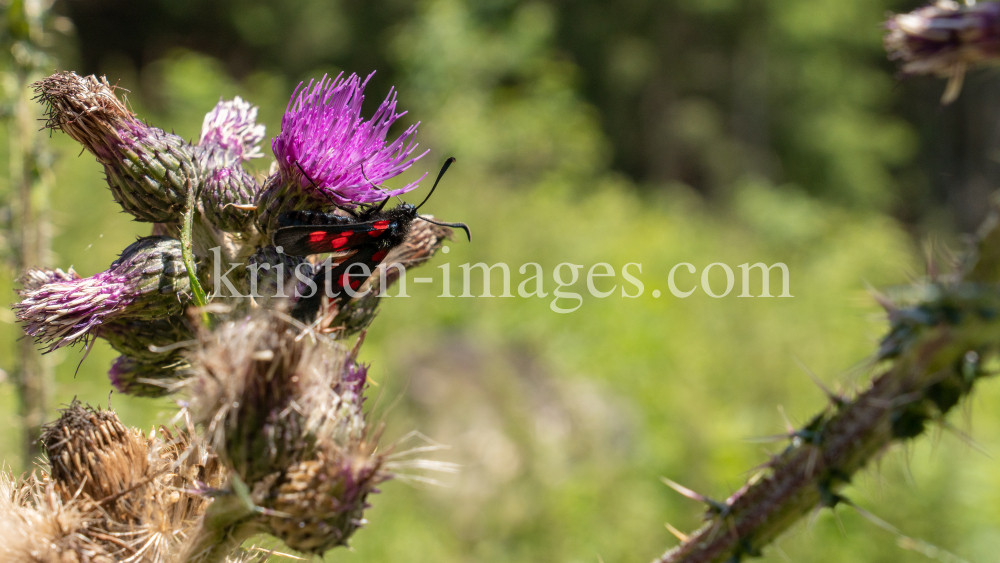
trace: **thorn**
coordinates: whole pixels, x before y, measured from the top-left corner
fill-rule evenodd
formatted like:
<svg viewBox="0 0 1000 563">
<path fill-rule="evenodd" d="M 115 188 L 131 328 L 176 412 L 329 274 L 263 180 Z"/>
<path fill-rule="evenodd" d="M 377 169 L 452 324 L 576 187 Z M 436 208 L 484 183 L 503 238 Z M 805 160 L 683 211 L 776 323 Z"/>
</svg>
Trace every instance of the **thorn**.
<svg viewBox="0 0 1000 563">
<path fill-rule="evenodd" d="M 681 485 L 665 477 L 661 477 L 661 481 L 668 486 L 683 496 L 702 503 L 709 505 L 710 509 L 715 512 L 722 513 L 728 509 L 728 505 L 721 503 Z"/>
<path fill-rule="evenodd" d="M 791 422 L 783 406 L 784 405 L 778 405 L 777 408 L 785 424 L 786 431 L 788 435 L 794 435 L 796 431 L 794 426 Z"/>
<path fill-rule="evenodd" d="M 799 368 L 803 370 L 816 386 L 820 388 L 823 392 L 834 405 L 839 408 L 843 406 L 846 402 L 845 398 L 838 395 L 828 388 L 817 375 L 813 372 L 797 357 L 793 356 L 793 360 L 797 364 Z"/>
<path fill-rule="evenodd" d="M 679 540 L 683 543 L 689 542 L 689 536 L 681 532 L 676 528 L 669 523 L 665 523 L 666 529 Z"/>
<path fill-rule="evenodd" d="M 995 459 L 994 458 L 985 447 L 978 443 L 969 435 L 965 432 L 951 424 L 946 420 L 940 420 L 941 427 L 946 430 L 953 432 L 956 436 L 970 447 L 992 460 Z"/>
<path fill-rule="evenodd" d="M 898 309 L 894 302 L 884 293 L 880 291 L 866 281 L 864 283 L 868 292 L 871 296 L 886 312 L 890 314 L 894 312 Z"/>
</svg>

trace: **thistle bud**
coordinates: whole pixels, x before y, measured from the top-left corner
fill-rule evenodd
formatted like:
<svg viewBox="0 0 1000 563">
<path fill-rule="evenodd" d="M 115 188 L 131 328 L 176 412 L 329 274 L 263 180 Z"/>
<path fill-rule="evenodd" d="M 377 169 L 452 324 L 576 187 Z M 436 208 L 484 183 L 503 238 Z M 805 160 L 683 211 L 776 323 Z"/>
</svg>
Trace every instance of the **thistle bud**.
<svg viewBox="0 0 1000 563">
<path fill-rule="evenodd" d="M 61 130 L 83 145 L 103 164 L 113 196 L 123 209 L 141 221 L 156 222 L 177 221 L 185 208 L 188 182 L 196 188 L 200 182 L 194 148 L 179 137 L 139 121 L 115 95 L 115 90 L 103 76 L 100 80 L 93 76 L 81 77 L 72 72 L 60 72 L 33 84 L 38 99 L 47 106 L 48 127 Z"/>
<path fill-rule="evenodd" d="M 259 146 L 265 135 L 265 125 L 256 123 L 258 108 L 237 96 L 232 101 L 221 101 L 204 118 L 199 146 L 203 149 L 199 155 L 203 168 L 213 170 L 238 165 L 245 161 L 263 156 Z"/>
<path fill-rule="evenodd" d="M 267 523 L 272 533 L 292 548 L 302 552 L 320 554 L 334 547 L 345 545 L 352 534 L 365 523 L 363 516 L 368 494 L 375 491 L 375 486 L 389 477 L 382 471 L 381 459 L 356 452 L 340 452 L 327 453 L 321 451 L 316 459 L 295 464 L 284 475 L 265 505 L 282 514 L 269 517 Z"/>
<path fill-rule="evenodd" d="M 95 331 L 97 335 L 106 340 L 119 353 L 150 362 L 160 362 L 170 355 L 179 354 L 185 343 L 195 339 L 193 328 L 185 315 L 177 314 L 168 317 L 146 320 L 137 320 L 133 318 L 123 318 L 105 322 Z"/>
<path fill-rule="evenodd" d="M 252 225 L 254 213 L 250 210 L 235 206 L 252 206 L 260 190 L 255 178 L 238 166 L 230 168 L 220 168 L 213 171 L 206 181 L 201 193 L 201 201 L 205 217 L 214 225 L 223 231 L 232 232 L 246 232 Z"/>
<path fill-rule="evenodd" d="M 182 260 L 180 242 L 166 237 L 145 237 L 125 249 L 119 259 L 112 263 L 108 270 L 88 278 L 52 281 L 32 289 L 33 277 L 19 293 L 23 301 L 14 305 L 17 319 L 24 324 L 24 331 L 41 343 L 47 344 L 50 351 L 85 340 L 94 335 L 95 329 L 106 322 L 119 319 L 144 320 L 166 317 L 179 314 L 188 298 L 189 280 Z"/>
<path fill-rule="evenodd" d="M 161 397 L 173 391 L 173 383 L 179 379 L 179 369 L 187 364 L 179 356 L 173 355 L 157 360 L 140 359 L 124 355 L 115 360 L 108 372 L 109 379 L 114 388 L 121 393 L 134 396 L 151 397 Z"/>
</svg>

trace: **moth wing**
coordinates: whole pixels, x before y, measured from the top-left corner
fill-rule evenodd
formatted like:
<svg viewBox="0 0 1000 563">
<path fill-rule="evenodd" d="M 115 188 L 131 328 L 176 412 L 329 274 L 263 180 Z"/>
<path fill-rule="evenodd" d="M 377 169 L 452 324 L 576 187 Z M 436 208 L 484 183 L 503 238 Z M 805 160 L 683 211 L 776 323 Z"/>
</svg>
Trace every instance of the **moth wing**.
<svg viewBox="0 0 1000 563">
<path fill-rule="evenodd" d="M 342 225 L 298 226 L 283 227 L 276 230 L 271 242 L 276 246 L 280 246 L 285 254 L 299 256 L 305 256 L 315 254 L 347 252 L 371 243 L 373 239 L 371 233 L 376 230 L 375 221 Z"/>
</svg>

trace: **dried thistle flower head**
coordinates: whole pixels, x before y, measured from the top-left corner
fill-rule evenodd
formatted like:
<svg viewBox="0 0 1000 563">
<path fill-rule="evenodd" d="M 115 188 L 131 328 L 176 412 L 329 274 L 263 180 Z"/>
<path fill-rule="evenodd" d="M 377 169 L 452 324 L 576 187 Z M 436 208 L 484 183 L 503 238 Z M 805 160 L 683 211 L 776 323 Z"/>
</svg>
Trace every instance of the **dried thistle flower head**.
<svg viewBox="0 0 1000 563">
<path fill-rule="evenodd" d="M 179 241 L 165 237 L 145 237 L 125 249 L 119 259 L 112 263 L 109 270 L 88 278 L 51 277 L 52 281 L 38 286 L 39 275 L 33 274 L 20 292 L 22 301 L 14 305 L 17 318 L 24 324 L 24 331 L 38 341 L 47 344 L 49 351 L 87 339 L 103 323 L 125 317 L 138 320 L 166 317 L 180 313 L 189 291 L 189 280 L 182 259 Z"/>
<path fill-rule="evenodd" d="M 172 433 L 161 427 L 158 435 L 144 436 L 140 430 L 123 426 L 113 412 L 96 409 L 75 402 L 62 412 L 61 418 L 47 426 L 43 440 L 50 465 L 50 476 L 14 483 L 7 474 L 0 474 L 0 559 L 6 563 L 108 563 L 124 561 L 135 563 L 186 563 L 193 560 L 184 558 L 190 543 L 205 527 L 204 515 L 214 500 L 198 491 L 224 486 L 225 473 L 206 449 L 187 432 Z"/>
<path fill-rule="evenodd" d="M 946 104 L 955 100 L 960 92 L 966 70 L 972 65 L 997 59 L 1000 55 L 1000 4 L 992 1 L 969 5 L 962 5 L 950 0 L 944 0 L 911 12 L 890 17 L 885 26 L 888 31 L 883 42 L 891 60 L 900 60 L 902 73 L 910 75 L 930 74 L 950 80 L 941 101 Z"/>
<path fill-rule="evenodd" d="M 45 482 L 33 477 L 16 481 L 7 471 L 0 471 L 0 562 L 13 563 L 115 563 L 114 549 L 108 550 L 103 542 L 87 534 L 94 517 L 90 510 L 79 502 L 64 503 L 53 482 Z"/>
<path fill-rule="evenodd" d="M 104 167 L 113 196 L 123 209 L 141 221 L 156 222 L 177 221 L 185 205 L 188 182 L 195 187 L 199 185 L 198 168 L 194 148 L 180 137 L 140 122 L 115 95 L 115 90 L 105 78 L 97 79 L 94 75 L 82 77 L 72 72 L 59 72 L 33 84 L 38 99 L 47 106 L 47 127 L 62 130 L 94 154 Z"/>
<path fill-rule="evenodd" d="M 126 428 L 112 411 L 85 407 L 78 400 L 62 411 L 60 418 L 45 427 L 41 440 L 50 464 L 50 477 L 57 486 L 65 502 L 82 493 L 97 502 L 126 493 L 145 481 L 149 474 L 148 443 L 141 431 Z M 127 518 L 128 514 L 120 514 L 120 518 Z"/>
</svg>

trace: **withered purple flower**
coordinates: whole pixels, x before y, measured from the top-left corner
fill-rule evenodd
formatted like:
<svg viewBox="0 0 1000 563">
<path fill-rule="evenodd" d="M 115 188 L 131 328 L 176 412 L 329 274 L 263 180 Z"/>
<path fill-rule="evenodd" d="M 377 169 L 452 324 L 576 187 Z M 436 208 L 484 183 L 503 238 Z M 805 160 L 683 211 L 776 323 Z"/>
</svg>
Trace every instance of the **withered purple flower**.
<svg viewBox="0 0 1000 563">
<path fill-rule="evenodd" d="M 180 137 L 144 123 L 137 118 L 116 95 L 115 90 L 104 78 L 99 80 L 94 75 L 82 77 L 72 72 L 59 72 L 32 85 L 39 100 L 47 106 L 47 127 L 62 130 L 94 154 L 104 167 L 113 196 L 123 209 L 141 221 L 154 222 L 171 222 L 179 218 L 185 204 L 188 182 L 198 185 L 198 168 L 194 148 Z"/>
<path fill-rule="evenodd" d="M 907 75 L 933 75 L 950 80 L 941 101 L 948 104 L 958 96 L 966 71 L 970 66 L 1000 57 L 1000 3 L 986 2 L 970 5 L 961 5 L 952 1 L 946 0 L 908 13 L 895 15 L 889 18 L 885 25 L 887 33 L 883 41 L 890 59 L 901 61 L 901 72 Z"/>
<path fill-rule="evenodd" d="M 372 75 L 363 81 L 354 73 L 345 79 L 342 74 L 330 81 L 326 76 L 318 82 L 311 81 L 303 88 L 301 84 L 293 94 L 282 122 L 281 131 L 272 143 L 272 149 L 280 167 L 282 179 L 305 190 L 312 190 L 310 180 L 299 171 L 300 166 L 324 193 L 319 199 L 330 199 L 342 205 L 380 201 L 386 197 L 405 193 L 417 187 L 419 180 L 395 190 L 384 190 L 373 186 L 400 174 L 427 152 L 412 156 L 417 147 L 415 137 L 419 123 L 410 126 L 395 140 L 386 144 L 388 129 L 406 112 L 396 113 L 396 94 L 392 89 L 368 122 L 361 117 L 363 91 Z"/>
<path fill-rule="evenodd" d="M 67 276 L 39 285 L 28 281 L 20 292 L 22 301 L 14 305 L 17 318 L 24 324 L 24 331 L 38 341 L 48 344 L 48 352 L 87 339 L 98 326 L 105 322 L 124 317 L 136 320 L 163 318 L 180 313 L 189 290 L 189 280 L 181 257 L 180 242 L 166 237 L 146 237 L 127 247 L 119 259 L 112 263 L 108 270 L 88 278 L 71 279 Z"/>
</svg>

